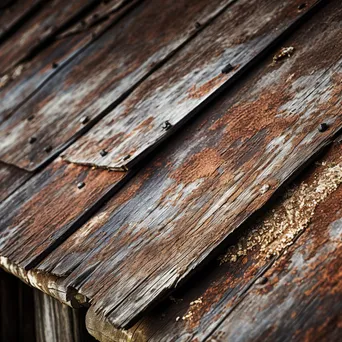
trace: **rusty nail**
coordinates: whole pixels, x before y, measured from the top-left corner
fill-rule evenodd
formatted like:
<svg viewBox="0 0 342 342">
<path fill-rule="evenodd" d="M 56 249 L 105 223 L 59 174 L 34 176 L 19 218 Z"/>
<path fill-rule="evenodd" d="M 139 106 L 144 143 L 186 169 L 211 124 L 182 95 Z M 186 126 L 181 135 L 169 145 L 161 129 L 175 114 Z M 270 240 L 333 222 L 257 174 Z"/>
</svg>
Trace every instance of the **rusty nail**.
<svg viewBox="0 0 342 342">
<path fill-rule="evenodd" d="M 124 162 L 125 161 L 131 158 L 131 155 L 129 154 L 123 157 Z"/>
<path fill-rule="evenodd" d="M 101 150 L 100 153 L 101 156 L 103 157 L 107 155 L 109 153 L 105 150 Z"/>
<path fill-rule="evenodd" d="M 196 29 L 200 29 L 201 27 L 201 23 L 197 21 L 195 24 Z"/>
<path fill-rule="evenodd" d="M 57 62 L 53 62 L 52 64 L 52 68 L 56 69 L 58 67 L 58 63 Z"/>
<path fill-rule="evenodd" d="M 44 149 L 45 152 L 48 153 L 52 151 L 52 147 L 50 146 L 46 146 Z"/>
<path fill-rule="evenodd" d="M 298 5 L 298 10 L 302 10 L 306 8 L 307 4 L 305 3 L 301 3 L 303 4 Z"/>
<path fill-rule="evenodd" d="M 28 141 L 30 145 L 31 144 L 32 144 L 37 140 L 36 137 L 30 137 Z"/>
<path fill-rule="evenodd" d="M 328 129 L 328 125 L 325 123 L 321 123 L 318 127 L 318 131 L 320 132 L 324 132 Z"/>
<path fill-rule="evenodd" d="M 229 74 L 227 73 L 231 72 L 234 68 L 230 63 L 228 64 L 222 69 L 222 73 L 225 74 Z"/>
<path fill-rule="evenodd" d="M 78 189 L 82 189 L 85 185 L 85 183 L 83 182 L 79 182 L 77 185 Z"/>
<path fill-rule="evenodd" d="M 81 124 L 86 124 L 89 120 L 90 119 L 86 116 L 85 116 L 81 118 L 80 121 Z"/>
<path fill-rule="evenodd" d="M 257 279 L 256 282 L 257 285 L 265 285 L 267 283 L 268 279 L 267 277 L 261 277 Z"/>
<path fill-rule="evenodd" d="M 162 128 L 162 129 L 166 131 L 170 129 L 172 126 L 172 124 L 167 120 L 163 123 Z"/>
</svg>

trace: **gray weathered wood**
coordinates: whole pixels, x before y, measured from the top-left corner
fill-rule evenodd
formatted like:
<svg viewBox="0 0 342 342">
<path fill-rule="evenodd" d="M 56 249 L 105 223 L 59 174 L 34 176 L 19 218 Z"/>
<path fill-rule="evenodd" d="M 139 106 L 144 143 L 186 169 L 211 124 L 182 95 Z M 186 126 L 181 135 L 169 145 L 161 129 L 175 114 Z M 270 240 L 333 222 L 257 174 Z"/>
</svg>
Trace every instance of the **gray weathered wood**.
<svg viewBox="0 0 342 342">
<path fill-rule="evenodd" d="M 29 268 L 40 260 L 52 249 L 74 230 L 99 207 L 99 201 L 109 196 L 120 184 L 121 180 L 125 178 L 126 174 L 121 172 L 111 172 L 104 170 L 97 170 L 65 163 L 58 159 L 45 169 L 33 177 L 14 193 L 8 200 L 3 202 L 0 206 L 0 256 L 6 258 L 11 262 L 23 268 Z M 80 182 L 84 187 L 79 188 Z"/>
<path fill-rule="evenodd" d="M 35 304 L 36 338 L 36 342 L 80 342 L 95 341 L 88 333 L 85 326 L 85 310 L 76 310 L 60 303 L 55 299 L 35 289 L 34 298 Z"/>
<path fill-rule="evenodd" d="M 260 57 L 261 53 L 290 27 L 303 13 L 297 9 L 297 1 L 290 0 L 281 2 L 272 0 L 239 0 L 229 8 L 164 66 L 143 83 L 123 102 L 89 132 L 64 153 L 64 157 L 67 161 L 81 164 L 94 165 L 116 169 L 124 169 L 133 165 L 193 115 L 207 101 L 220 89 L 226 87 L 244 71 L 255 58 Z M 104 148 L 108 153 L 104 157 L 98 152 Z M 230 63 L 231 68 L 225 73 L 221 72 Z M 312 5 L 317 1 L 309 1 L 308 8 Z M 170 122 L 171 126 L 164 128 L 166 122 Z"/>
<path fill-rule="evenodd" d="M 31 175 L 30 173 L 10 165 L 5 164 L 0 162 L 0 203 L 4 200 L 13 192 L 22 185 L 25 181 L 29 179 Z"/>
<path fill-rule="evenodd" d="M 88 20 L 90 25 L 83 27 L 81 31 L 76 32 L 63 38 L 51 35 L 51 42 L 45 42 L 43 47 L 27 60 L 22 60 L 20 64 L 4 75 L 0 76 L 0 99 L 1 103 L 0 114 L 0 123 L 9 118 L 13 112 L 31 96 L 50 78 L 60 70 L 68 61 L 76 56 L 85 46 L 98 38 L 100 34 L 106 30 L 110 26 L 115 24 L 137 1 L 121 0 L 113 0 L 105 3 L 101 3 L 91 13 L 90 18 L 94 17 L 98 11 L 105 11 L 105 8 L 112 9 L 106 20 L 97 22 L 96 26 L 87 16 L 82 22 Z M 15 46 L 16 37 L 11 37 L 10 42 Z M 63 30 L 59 35 L 68 32 Z M 71 29 L 79 23 L 77 20 L 75 24 Z M 116 6 L 116 10 L 111 7 Z"/>
<path fill-rule="evenodd" d="M 278 61 L 271 55 L 244 80 L 221 96 L 218 101 L 204 110 L 199 117 L 160 151 L 146 167 L 130 182 L 96 215 L 44 260 L 38 269 L 61 276 L 67 276 L 66 285 L 70 286 L 89 298 L 95 311 L 107 317 L 115 327 L 127 328 L 160 297 L 186 278 L 224 242 L 228 236 L 269 200 L 276 190 L 323 148 L 342 127 L 341 107 L 341 73 L 342 51 L 338 43 L 341 39 L 342 11 L 336 0 L 321 11 L 273 53 L 278 57 L 282 47 L 295 47 L 295 54 Z M 329 128 L 323 132 L 317 129 L 323 121 Z M 321 59 L 323 51 L 329 58 Z"/>
<path fill-rule="evenodd" d="M 50 79 L 28 100 L 9 117 L 0 127 L 1 150 L 0 155 L 1 160 L 28 170 L 33 170 L 71 143 L 74 138 L 80 135 L 117 104 L 123 96 L 155 69 L 166 59 L 198 32 L 195 23 L 197 19 L 204 25 L 235 0 L 217 0 L 213 1 L 201 0 L 163 1 L 162 10 L 160 0 L 144 2 L 137 6 L 122 20 L 107 31 Z M 79 122 L 86 115 L 89 122 L 85 125 Z M 37 141 L 33 144 L 27 143 L 33 135 Z M 34 114 L 34 120 L 26 120 Z"/>
</svg>

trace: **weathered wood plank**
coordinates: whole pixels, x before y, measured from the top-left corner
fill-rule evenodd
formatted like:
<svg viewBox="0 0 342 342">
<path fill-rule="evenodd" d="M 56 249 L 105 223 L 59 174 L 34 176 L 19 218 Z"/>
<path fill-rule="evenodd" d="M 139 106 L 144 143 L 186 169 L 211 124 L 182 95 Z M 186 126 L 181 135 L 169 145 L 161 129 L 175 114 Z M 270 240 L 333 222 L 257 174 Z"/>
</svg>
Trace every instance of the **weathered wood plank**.
<svg viewBox="0 0 342 342">
<path fill-rule="evenodd" d="M 230 234 L 266 203 L 278 188 L 291 177 L 311 158 L 323 148 L 342 127 L 342 119 L 340 111 L 342 87 L 341 78 L 342 49 L 338 43 L 341 39 L 342 11 L 337 1 L 333 1 L 282 45 L 295 48 L 295 53 L 289 58 L 279 60 L 279 46 L 275 65 L 273 55 L 268 57 L 263 63 L 232 89 L 223 94 L 212 106 L 206 108 L 184 131 L 180 133 L 126 186 L 92 219 L 46 258 L 38 268 L 42 271 L 68 277 L 65 283 L 89 298 L 96 311 L 104 315 L 117 327 L 129 327 L 139 315 L 159 298 L 182 281 L 220 246 Z M 321 123 L 326 123 L 328 128 L 317 129 Z M 330 58 L 321 59 L 322 51 Z"/>
<path fill-rule="evenodd" d="M 338 271 L 325 278 L 320 271 L 313 273 L 320 264 L 316 262 L 312 270 L 309 265 L 327 248 L 336 247 L 335 259 L 329 254 L 330 267 L 334 266 L 338 267 L 338 254 L 342 244 L 337 239 L 341 231 L 338 227 L 341 215 L 342 184 L 342 145 L 336 142 L 333 147 L 289 186 L 277 200 L 272 203 L 256 222 L 249 221 L 235 238 L 225 254 L 213 261 L 149 313 L 128 331 L 119 331 L 90 308 L 87 315 L 87 329 L 100 341 L 150 341 L 202 341 L 220 326 L 226 324 L 225 317 L 234 334 L 214 337 L 218 341 L 255 341 L 262 336 L 262 341 L 294 340 L 303 341 L 305 334 L 311 334 L 309 341 L 322 341 L 324 335 L 328 341 L 337 341 L 338 325 L 334 319 L 340 320 L 340 290 L 333 285 L 340 277 Z M 244 297 L 248 300 L 253 297 L 253 305 L 261 305 L 273 311 L 274 318 L 256 309 L 250 314 L 244 303 Z M 317 281 L 322 290 L 317 298 L 315 291 L 307 292 L 305 288 L 312 281 Z M 312 309 L 311 305 L 329 308 L 333 297 L 335 301 L 332 310 Z M 266 255 L 277 246 L 277 256 L 271 257 Z M 288 277 L 294 277 L 294 283 L 289 285 L 286 281 Z M 283 297 L 296 314 L 284 305 Z M 314 330 L 320 330 L 316 337 L 311 335 Z M 266 321 L 273 328 L 267 331 L 268 325 Z M 282 333 L 286 327 L 286 336 Z M 251 242 L 247 248 L 246 241 Z M 301 330 L 296 334 L 299 325 Z"/>
<path fill-rule="evenodd" d="M 88 9 L 95 5 L 97 1 L 93 0 L 67 1 L 68 0 L 55 0 L 47 2 L 41 2 L 39 8 L 34 15 L 29 18 L 12 36 L 1 45 L 0 56 L 1 74 L 5 74 L 13 67 L 28 56 L 36 49 L 54 36 L 59 31 L 69 24 Z"/>
<path fill-rule="evenodd" d="M 98 201 L 110 195 L 125 177 L 125 172 L 111 172 L 104 170 L 99 170 L 67 164 L 58 159 L 40 173 L 33 177 L 7 200 L 0 205 L 0 256 L 6 258 L 11 262 L 23 268 L 29 268 L 43 258 L 53 248 L 75 229 L 98 208 Z"/>
<path fill-rule="evenodd" d="M 88 333 L 85 326 L 85 310 L 76 310 L 60 303 L 55 299 L 37 290 L 34 291 L 36 331 L 36 342 L 86 342 L 95 341 Z"/>
<path fill-rule="evenodd" d="M 0 42 L 3 40 L 12 32 L 24 22 L 26 18 L 27 18 L 38 9 L 43 0 L 24 0 L 12 1 L 8 1 L 2 1 L 0 5 Z"/>
<path fill-rule="evenodd" d="M 0 203 L 4 200 L 21 185 L 30 178 L 31 174 L 30 173 L 10 165 L 7 165 L 0 162 Z"/>
<path fill-rule="evenodd" d="M 109 30 L 62 69 L 4 123 L 0 127 L 0 137 L 2 144 L 0 155 L 1 160 L 28 170 L 33 170 L 59 152 L 72 142 L 111 110 L 139 83 L 171 56 L 178 49 L 198 33 L 195 23 L 199 20 L 203 27 L 215 17 L 234 0 L 196 1 L 164 1 L 162 15 L 160 9 L 160 1 L 154 0 L 136 7 L 128 16 L 111 30 Z M 261 28 L 267 31 L 271 28 L 276 29 L 279 25 L 279 30 L 268 35 L 263 40 L 260 36 L 255 38 L 260 44 L 252 44 L 256 54 L 278 35 L 300 15 L 296 7 L 297 1 L 287 1 L 281 8 L 275 0 L 263 0 L 270 6 L 256 6 L 275 10 L 279 9 L 271 21 L 263 25 L 256 26 L 258 30 L 257 35 L 264 33 Z M 244 1 L 245 7 L 229 11 L 234 18 L 239 12 L 243 19 L 245 12 L 249 7 L 249 12 L 255 8 Z M 226 63 L 225 57 L 233 56 L 227 52 L 218 60 L 221 64 L 219 70 L 215 70 L 215 76 Z M 86 117 L 90 121 L 85 125 L 80 125 L 80 119 Z M 36 144 L 29 144 L 28 139 L 34 135 L 36 139 Z M 26 121 L 33 113 L 35 117 L 35 121 Z M 239 54 L 239 44 L 232 50 Z M 143 118 L 135 127 L 137 127 L 148 118 Z M 249 14 L 254 20 L 258 20 L 258 16 Z M 246 39 L 252 43 L 253 34 Z M 130 118 L 136 122 L 136 118 L 129 114 Z M 317 1 L 310 0 L 310 6 Z M 244 34 L 235 38 L 245 38 Z M 191 104 L 199 100 L 190 100 Z M 249 46 L 246 42 L 242 47 Z M 249 55 L 254 53 L 249 49 Z"/>
<path fill-rule="evenodd" d="M 0 341 L 9 342 L 25 341 L 29 342 L 35 342 L 33 301 L 33 289 L 27 286 L 14 277 L 6 273 L 0 269 Z"/>
<path fill-rule="evenodd" d="M 68 35 L 64 38 L 58 37 L 52 37 L 54 39 L 37 53 L 29 59 L 22 61 L 19 65 L 9 72 L 1 77 L 0 82 L 0 100 L 2 104 L 0 110 L 0 123 L 7 119 L 12 113 L 41 87 L 50 78 L 60 70 L 63 66 L 86 46 L 96 39 L 109 27 L 113 25 L 127 13 L 137 1 L 121 0 L 113 0 L 100 4 L 92 10 L 90 15 L 79 21 L 85 23 L 81 30 Z M 108 12 L 110 12 L 106 19 L 95 23 L 93 18 L 97 17 L 97 13 Z M 74 25 L 78 28 L 78 20 Z M 33 119 L 34 115 L 31 115 L 28 119 Z M 63 31 L 64 34 L 69 31 Z"/>
<path fill-rule="evenodd" d="M 64 158 L 71 162 L 90 165 L 95 165 L 117 169 L 124 169 L 131 166 L 187 120 L 219 89 L 227 86 L 266 48 L 271 44 L 299 18 L 303 12 L 298 10 L 298 1 L 291 0 L 282 2 L 271 0 L 240 0 L 234 4 L 163 67 L 146 81 L 118 107 L 75 144 L 65 153 Z M 105 157 L 98 152 L 103 149 L 108 153 Z M 309 1 L 308 6 L 312 5 L 317 1 Z M 221 70 L 230 65 L 224 74 Z"/>
</svg>

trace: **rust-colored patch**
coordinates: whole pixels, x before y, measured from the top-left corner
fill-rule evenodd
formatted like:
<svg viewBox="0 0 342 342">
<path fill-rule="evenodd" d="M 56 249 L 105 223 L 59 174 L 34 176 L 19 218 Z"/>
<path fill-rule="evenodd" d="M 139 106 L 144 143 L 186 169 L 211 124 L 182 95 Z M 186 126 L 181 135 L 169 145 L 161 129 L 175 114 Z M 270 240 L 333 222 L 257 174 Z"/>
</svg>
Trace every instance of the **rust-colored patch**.
<svg viewBox="0 0 342 342">
<path fill-rule="evenodd" d="M 224 161 L 219 154 L 217 150 L 207 148 L 202 151 L 194 155 L 187 161 L 171 174 L 170 177 L 176 180 L 178 184 L 182 183 L 185 185 L 193 182 L 199 179 L 211 177 L 215 173 L 218 168 Z"/>
<path fill-rule="evenodd" d="M 212 92 L 214 88 L 216 88 L 224 83 L 229 77 L 229 75 L 222 73 L 220 73 L 220 74 L 200 86 L 194 85 L 189 89 L 187 98 L 200 99 Z M 239 67 L 237 66 L 236 66 L 231 72 L 232 72 Z"/>
</svg>

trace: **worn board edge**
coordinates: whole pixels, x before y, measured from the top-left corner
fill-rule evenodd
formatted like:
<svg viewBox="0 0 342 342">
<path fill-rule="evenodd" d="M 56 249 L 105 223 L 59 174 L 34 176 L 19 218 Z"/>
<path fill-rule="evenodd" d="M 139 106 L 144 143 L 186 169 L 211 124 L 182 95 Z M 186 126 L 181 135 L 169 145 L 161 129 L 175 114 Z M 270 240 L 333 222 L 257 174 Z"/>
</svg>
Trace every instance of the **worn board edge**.
<svg viewBox="0 0 342 342">
<path fill-rule="evenodd" d="M 192 31 L 186 38 L 184 42 L 179 45 L 165 56 L 162 60 L 157 63 L 143 76 L 126 91 L 121 94 L 118 98 L 98 114 L 91 120 L 74 134 L 70 139 L 58 146 L 44 159 L 33 165 L 21 168 L 30 172 L 35 172 L 40 170 L 48 164 L 74 143 L 107 115 L 122 102 L 142 83 L 155 72 L 168 62 L 173 56 L 185 46 L 225 11 L 238 0 L 228 0 L 226 5 L 223 6 L 211 16 L 209 16 L 206 22 L 202 22 L 200 28 Z M 96 34 L 96 39 L 92 40 L 73 55 L 66 62 L 61 64 L 59 71 L 63 68 L 95 41 L 120 20 L 124 18 L 134 6 L 145 0 L 136 0 L 131 2 L 127 6 L 122 9 L 122 13 L 118 16 L 114 22 L 104 28 L 100 33 Z M 19 110 L 22 105 L 44 87 L 47 82 L 53 77 L 55 73 L 48 78 L 29 96 L 19 107 L 14 110 Z M 124 167 L 120 168 L 108 168 L 109 170 L 118 171 L 127 171 L 128 169 Z M 78 165 L 95 166 L 91 164 L 84 164 L 78 163 Z M 64 162 L 69 162 L 66 158 Z"/>
<path fill-rule="evenodd" d="M 126 171 L 132 169 L 153 152 L 159 145 L 167 140 L 195 116 L 216 99 L 220 95 L 232 86 L 254 66 L 262 60 L 272 50 L 296 30 L 300 26 L 320 9 L 325 4 L 324 0 L 317 0 L 312 6 L 293 20 L 275 39 L 259 52 L 255 56 L 235 73 L 216 90 L 212 93 L 197 106 L 189 112 L 184 117 L 165 132 L 166 133 L 153 141 L 150 145 L 137 155 L 127 161 L 122 160 L 115 166 L 106 166 L 83 162 L 79 162 L 70 158 L 66 153 L 61 155 L 64 161 L 75 164 L 89 166 L 94 166 L 105 169 L 116 171 Z M 123 96 L 114 103 L 105 109 L 101 115 L 92 121 L 93 125 L 82 130 L 82 134 L 73 137 L 73 142 L 68 144 L 62 148 L 63 151 L 88 131 L 104 117 L 110 113 L 117 105 L 123 101 L 146 79 L 159 68 L 164 65 L 181 49 L 190 42 L 190 40 L 172 52 L 170 56 L 159 65 L 158 62 L 158 68 L 145 77 L 132 88 Z M 196 33 L 191 39 L 197 36 L 207 25 L 203 24 L 203 28 Z M 228 6 L 218 14 L 213 20 L 220 16 L 228 7 Z M 238 0 L 233 0 L 230 4 L 231 5 Z"/>
</svg>

